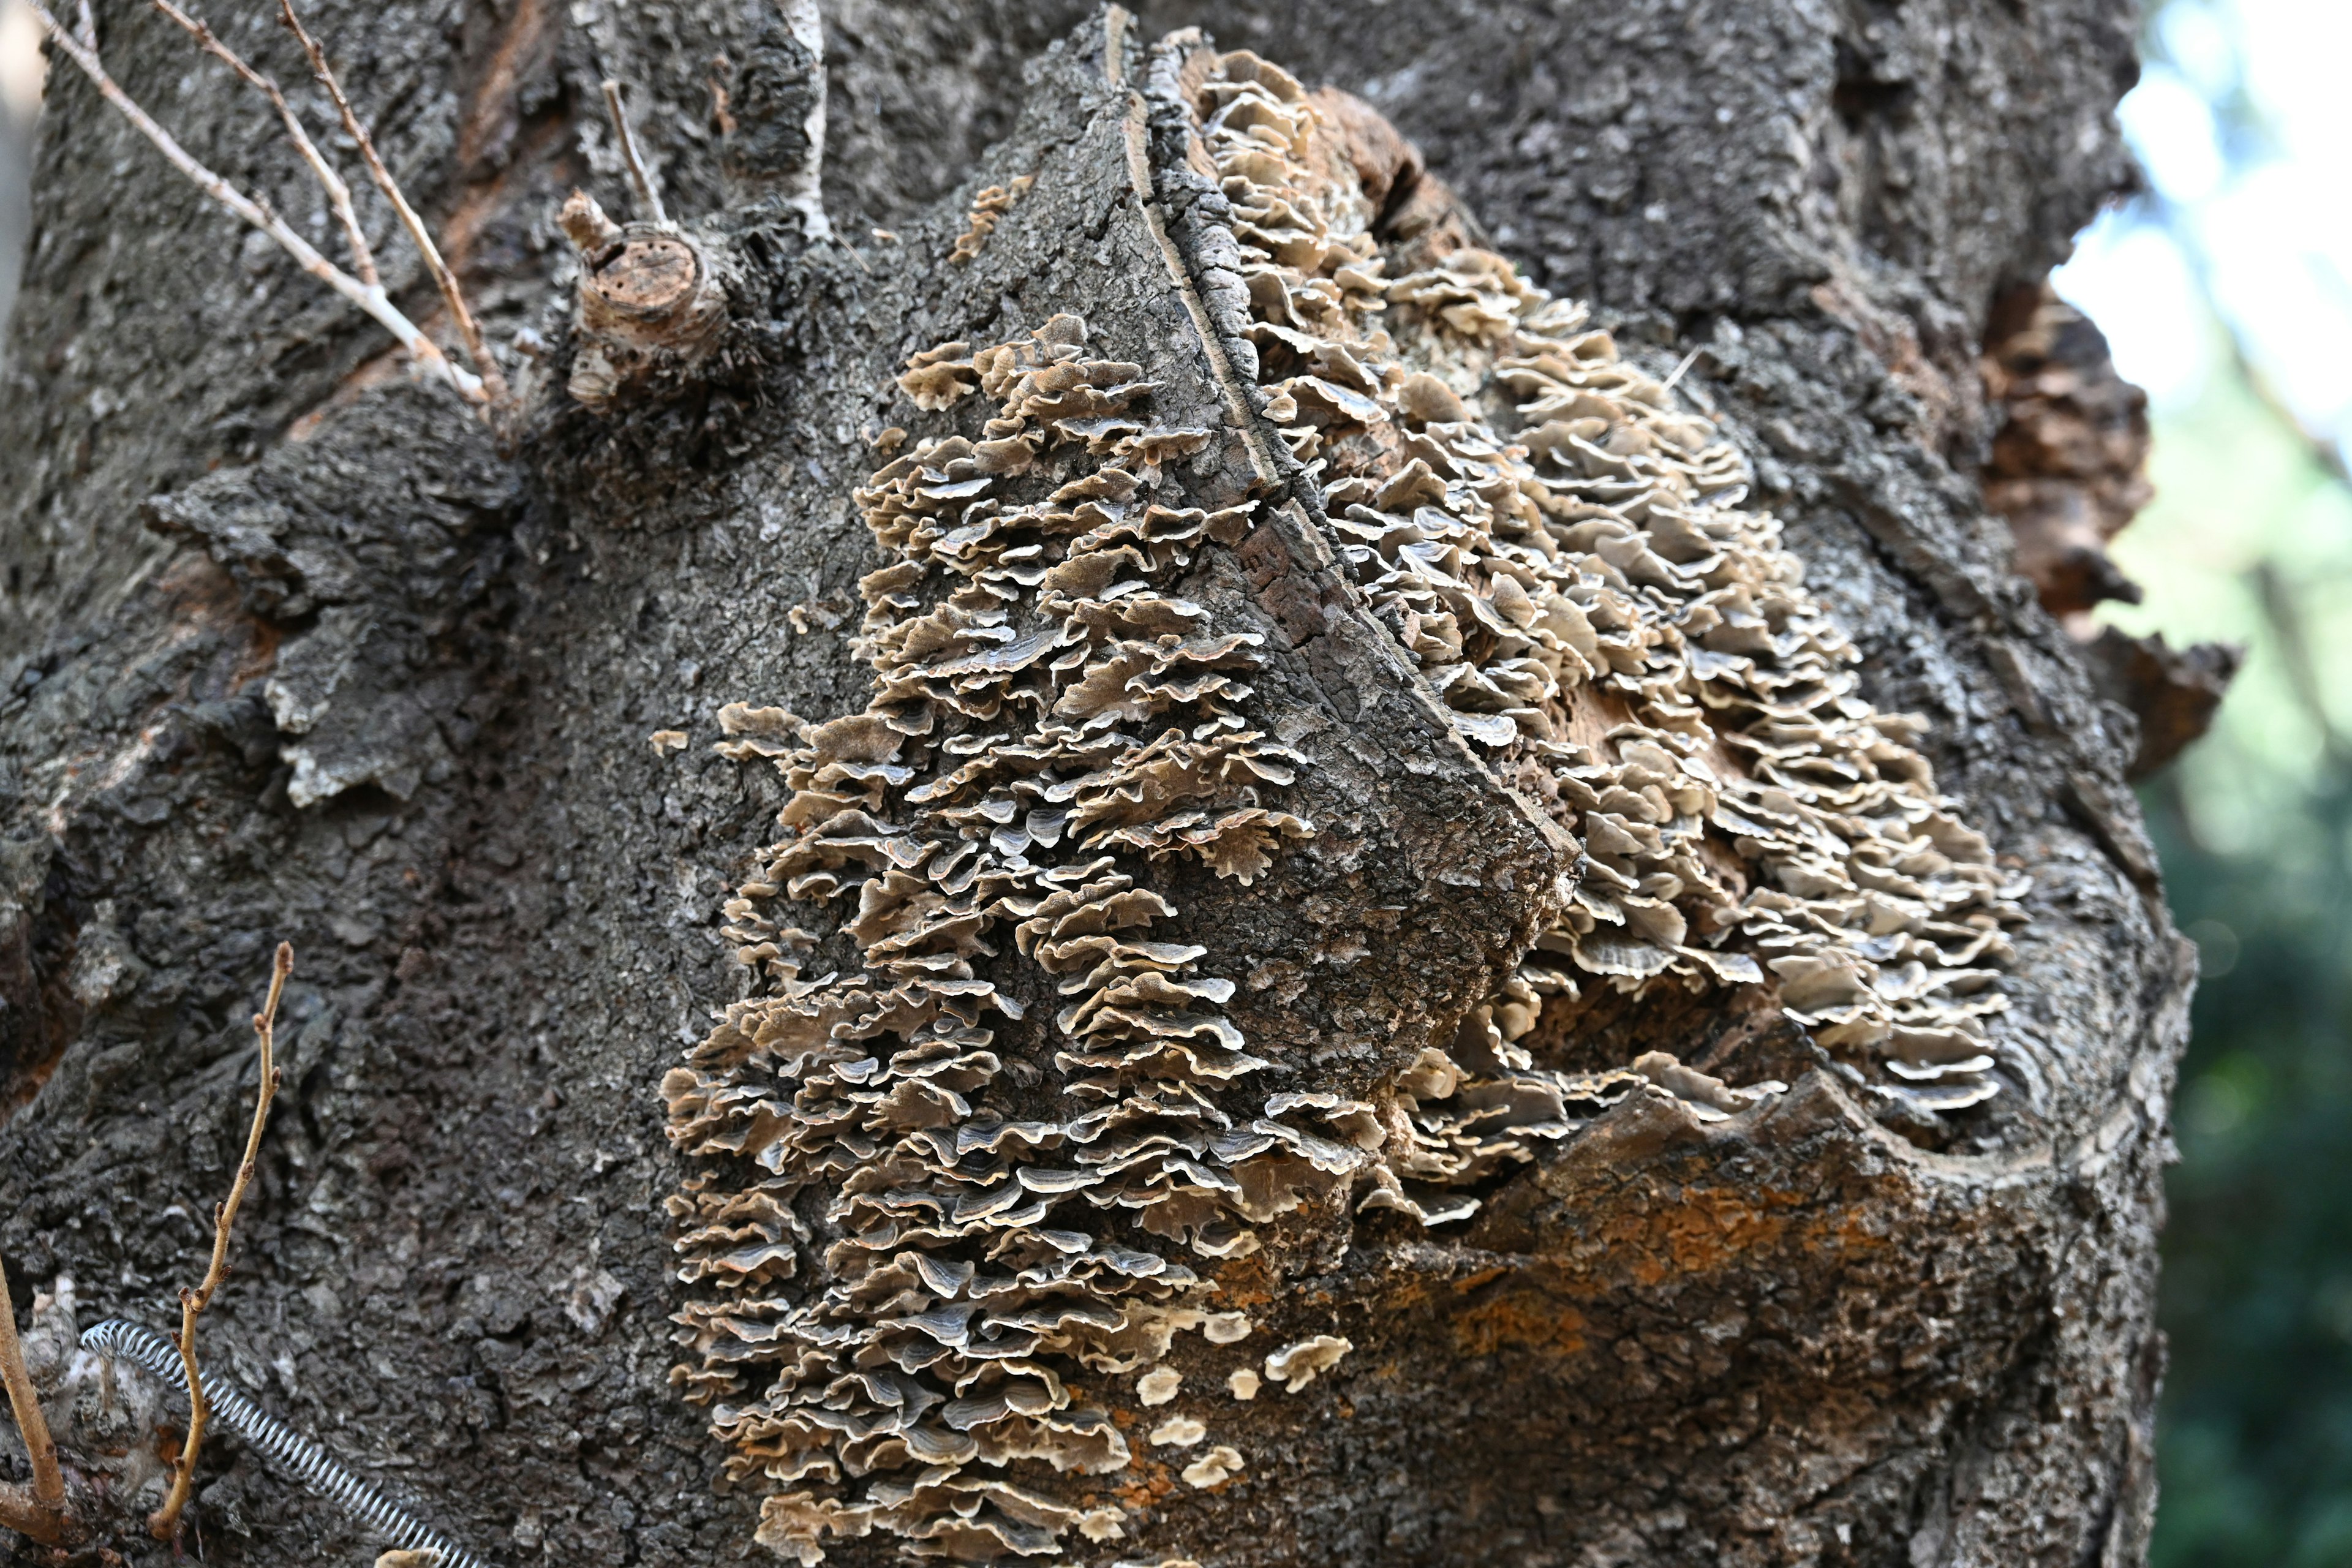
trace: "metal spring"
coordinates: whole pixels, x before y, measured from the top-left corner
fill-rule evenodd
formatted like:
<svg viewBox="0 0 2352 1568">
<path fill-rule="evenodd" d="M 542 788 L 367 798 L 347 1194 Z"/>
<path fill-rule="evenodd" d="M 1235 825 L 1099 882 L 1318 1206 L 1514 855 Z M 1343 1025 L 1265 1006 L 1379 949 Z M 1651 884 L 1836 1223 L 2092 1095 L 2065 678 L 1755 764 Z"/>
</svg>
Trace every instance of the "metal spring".
<svg viewBox="0 0 2352 1568">
<path fill-rule="evenodd" d="M 325 1448 L 268 1412 L 235 1384 L 215 1376 L 205 1384 L 212 1413 L 297 1480 L 380 1532 L 398 1548 L 438 1552 L 438 1568 L 488 1568 L 487 1562 L 429 1528 L 331 1456 Z M 81 1347 L 96 1353 L 127 1359 L 184 1394 L 188 1386 L 179 1352 L 171 1340 L 151 1329 L 122 1320 L 106 1320 L 94 1325 L 80 1335 Z"/>
</svg>

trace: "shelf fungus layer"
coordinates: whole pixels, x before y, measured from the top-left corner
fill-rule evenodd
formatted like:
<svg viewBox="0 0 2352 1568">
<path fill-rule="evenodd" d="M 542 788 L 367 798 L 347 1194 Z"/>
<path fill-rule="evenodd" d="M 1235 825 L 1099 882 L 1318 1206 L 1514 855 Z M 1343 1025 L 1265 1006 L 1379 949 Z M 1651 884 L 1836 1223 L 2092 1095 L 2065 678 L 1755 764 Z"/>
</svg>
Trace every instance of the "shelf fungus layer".
<svg viewBox="0 0 2352 1568">
<path fill-rule="evenodd" d="M 1545 1015 L 1594 989 L 1747 988 L 1885 1095 L 1950 1110 L 1991 1092 L 1983 1036 L 2012 894 L 1910 746 L 1916 730 L 1857 696 L 1852 648 L 1809 595 L 1770 519 L 1741 509 L 1743 464 L 1712 427 L 1442 214 L 1402 234 L 1368 118 L 1253 57 L 1170 43 L 1123 70 L 1114 26 L 1110 70 L 1060 55 L 1043 79 L 1086 129 L 974 182 L 1022 199 L 949 202 L 926 232 L 946 279 L 885 391 L 893 429 L 854 500 L 879 552 L 855 648 L 873 682 L 865 708 L 822 720 L 738 704 L 722 751 L 782 773 L 782 831 L 728 904 L 729 933 L 756 982 L 663 1086 L 689 1176 L 671 1203 L 686 1284 L 677 1381 L 709 1410 L 735 1476 L 769 1485 L 761 1540 L 803 1564 L 861 1537 L 951 1561 L 1180 1551 L 1154 1521 L 1264 1470 L 1263 1414 L 1291 1397 L 1322 1397 L 1356 1365 L 1336 1321 L 1244 1285 L 1332 1268 L 1368 1210 L 1436 1227 L 1469 1216 L 1501 1179 L 1630 1096 L 1671 1096 L 1703 1118 L 1736 1115 L 1780 1086 L 1725 1083 L 1661 1051 L 1573 1072 L 1538 1059 Z M 1073 268 L 1066 236 L 1084 229 L 1093 258 Z"/>
<path fill-rule="evenodd" d="M 1475 1189 L 1643 1085 L 1676 1096 L 1703 1119 L 1725 1119 L 1785 1086 L 1725 1084 L 1655 1050 L 1598 1072 L 1547 1070 L 1529 1048 L 1546 1017 L 1600 988 L 1623 994 L 1743 987 L 1910 1115 L 1964 1110 L 1998 1091 L 1983 1020 L 2005 1005 L 1995 984 L 2023 889 L 1934 786 L 1916 718 L 1876 711 L 1858 692 L 1858 653 L 1805 584 L 1774 518 L 1746 509 L 1748 465 L 1715 426 L 1622 357 L 1581 306 L 1552 298 L 1486 248 L 1408 147 L 1360 101 L 1303 84 L 1247 50 L 1223 54 L 1180 37 L 1154 50 L 1150 79 L 1160 190 L 1223 349 L 1349 584 L 1386 626 L 1487 766 L 1580 844 L 1574 896 L 1498 992 L 1392 1082 L 1391 1141 L 1366 1200 L 1436 1223 L 1473 1213 Z"/>
</svg>

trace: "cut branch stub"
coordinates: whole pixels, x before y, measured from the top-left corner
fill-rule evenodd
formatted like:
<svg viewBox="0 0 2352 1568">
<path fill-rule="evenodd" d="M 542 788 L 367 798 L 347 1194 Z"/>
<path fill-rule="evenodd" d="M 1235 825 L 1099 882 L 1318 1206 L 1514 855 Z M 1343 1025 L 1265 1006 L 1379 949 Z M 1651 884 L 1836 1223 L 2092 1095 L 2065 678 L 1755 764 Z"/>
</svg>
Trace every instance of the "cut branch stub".
<svg viewBox="0 0 2352 1568">
<path fill-rule="evenodd" d="M 591 198 L 576 192 L 562 214 L 562 226 L 581 253 L 583 265 L 575 320 L 580 342 L 568 388 L 574 398 L 593 409 L 603 409 L 629 384 L 658 371 L 685 369 L 700 361 L 715 346 L 726 319 L 726 291 L 710 252 L 694 237 L 668 226 L 651 224 L 615 225 Z"/>
<path fill-rule="evenodd" d="M 667 338 L 674 322 L 689 312 L 705 272 L 695 248 L 680 237 L 652 232 L 624 242 L 589 280 L 583 293 L 583 315 L 600 329 L 619 322 L 652 328 L 656 339 Z"/>
</svg>

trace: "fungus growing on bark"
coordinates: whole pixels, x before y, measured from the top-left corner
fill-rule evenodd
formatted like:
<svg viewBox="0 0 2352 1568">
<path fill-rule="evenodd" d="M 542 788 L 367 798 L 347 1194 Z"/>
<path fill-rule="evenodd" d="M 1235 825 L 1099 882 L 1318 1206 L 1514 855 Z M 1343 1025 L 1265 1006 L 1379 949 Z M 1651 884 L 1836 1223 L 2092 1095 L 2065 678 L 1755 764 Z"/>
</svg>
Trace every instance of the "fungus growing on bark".
<svg viewBox="0 0 2352 1568">
<path fill-rule="evenodd" d="M 1639 994 L 1659 986 L 1761 988 L 1822 1047 L 1864 1072 L 1872 1095 L 1921 1112 L 1959 1110 L 1997 1092 L 1984 1022 L 2006 1004 L 1994 984 L 2022 884 L 1997 869 L 1985 838 L 1961 823 L 1914 747 L 1922 721 L 1874 710 L 1856 692 L 1854 648 L 1810 594 L 1773 519 L 1744 510 L 1746 464 L 1706 420 L 1675 409 L 1670 390 L 1627 363 L 1580 307 L 1549 297 L 1454 221 L 1380 226 L 1388 173 L 1418 163 L 1365 130 L 1378 116 L 1329 90 L 1313 95 L 1268 61 L 1175 43 L 1156 52 L 1149 87 L 1160 127 L 1176 126 L 1191 148 L 1182 167 L 1163 156 L 1160 176 L 1169 202 L 1192 213 L 1182 238 L 1207 280 L 1230 270 L 1247 308 L 1221 321 L 1234 363 L 1255 368 L 1258 405 L 1317 496 L 1327 539 L 1474 748 L 1584 845 L 1583 871 L 1566 920 L 1538 941 L 1509 984 L 1395 1084 L 1399 1131 L 1361 1202 L 1438 1224 L 1467 1216 L 1477 1200 L 1449 1193 L 1529 1159 L 1643 1084 L 1675 1094 L 1703 1119 L 1727 1117 L 1780 1089 L 1777 1082 L 1728 1087 L 1658 1052 L 1612 1072 L 1543 1069 L 1524 1046 L 1548 1006 L 1597 984 Z"/>
<path fill-rule="evenodd" d="M 1085 1474 L 1124 1468 L 1129 1446 L 1100 1405 L 1127 1376 L 1145 1407 L 1171 1402 L 1182 1380 L 1161 1362 L 1177 1332 L 1202 1327 L 1220 1344 L 1246 1334 L 1246 1320 L 1192 1304 L 1208 1287 L 1192 1263 L 1253 1251 L 1251 1228 L 1346 1183 L 1371 1156 L 1317 1131 L 1329 1107 L 1248 1089 L 1264 1064 L 1222 1010 L 1234 983 L 1204 968 L 1207 950 L 1154 933 L 1181 911 L 1139 873 L 1179 857 L 1244 881 L 1315 828 L 1279 802 L 1306 759 L 1248 721 L 1249 679 L 1262 638 L 1170 590 L 1202 549 L 1240 539 L 1250 507 L 1213 512 L 1181 505 L 1163 470 L 1208 435 L 1155 423 L 1139 365 L 1090 355 L 1086 323 L 1065 314 L 1012 342 L 916 354 L 900 386 L 926 413 L 948 412 L 976 390 L 994 407 L 982 436 L 924 436 L 883 466 L 856 497 L 888 562 L 862 582 L 868 611 L 855 647 L 876 672 L 866 710 L 813 726 L 778 709 L 723 708 L 724 754 L 773 760 L 792 792 L 778 842 L 728 907 L 729 931 L 769 989 L 738 1005 L 666 1084 L 675 1141 L 688 1153 L 741 1162 L 704 1174 L 671 1200 L 684 1279 L 713 1292 L 680 1312 L 681 1384 L 734 1449 L 730 1472 L 787 1484 L 764 1511 L 761 1540 L 813 1563 L 826 1539 L 882 1529 L 948 1556 L 1044 1551 L 1082 1514 L 984 1476 L 1020 1460 Z M 776 898 L 844 904 L 838 924 L 862 967 L 803 979 L 816 941 L 765 912 Z M 1049 997 L 1048 1054 L 1013 1068 L 999 1037 Z M 1063 1080 L 1053 1115 L 1019 1091 L 1044 1068 Z"/>
<path fill-rule="evenodd" d="M 1181 1382 L 1181 1374 L 1170 1368 L 1156 1367 L 1143 1375 L 1137 1383 L 1137 1402 L 1147 1407 L 1168 1404 L 1174 1399 Z"/>
<path fill-rule="evenodd" d="M 1355 1347 L 1345 1337 L 1318 1334 L 1281 1348 L 1265 1358 L 1264 1366 L 1266 1380 L 1282 1384 L 1287 1392 L 1297 1393 L 1313 1382 L 1319 1374 L 1336 1365 Z"/>
<path fill-rule="evenodd" d="M 1204 1339 L 1210 1343 L 1219 1345 L 1235 1343 L 1247 1337 L 1251 1325 L 1246 1316 L 1239 1311 L 1207 1314 L 1201 1324 Z"/>
<path fill-rule="evenodd" d="M 966 231 L 958 237 L 950 255 L 951 263 L 961 265 L 978 258 L 988 237 L 1004 214 L 1010 211 L 1034 183 L 1034 175 L 1021 175 L 1001 186 L 991 186 L 978 193 L 970 209 Z"/>
<path fill-rule="evenodd" d="M 1544 1155 L 1627 1096 L 1672 1096 L 1701 1119 L 1736 1117 L 1780 1086 L 1727 1082 L 1658 1051 L 1597 1072 L 1541 1067 L 1529 1045 L 1547 1007 L 1588 987 L 1752 987 L 1885 1096 L 1932 1115 L 1995 1092 L 1984 1031 L 2015 890 L 1933 787 L 1911 719 L 1878 714 L 1855 693 L 1854 652 L 1810 595 L 1771 519 L 1744 510 L 1741 458 L 1584 321 L 1436 212 L 1379 234 L 1365 126 L 1256 57 L 1163 46 L 1150 75 L 1150 126 L 1187 141 L 1155 166 L 1198 283 L 1191 309 L 1254 386 L 1255 424 L 1238 440 L 1283 460 L 1283 495 L 1208 509 L 1176 477 L 1220 433 L 1160 415 L 1156 382 L 1066 312 L 998 343 L 944 342 L 910 357 L 897 383 L 912 408 L 855 500 L 880 552 L 854 649 L 874 675 L 866 707 L 823 724 L 739 703 L 721 710 L 722 753 L 776 765 L 790 793 L 772 844 L 727 905 L 728 934 L 758 984 L 665 1080 L 673 1142 L 698 1165 L 670 1205 L 686 1281 L 675 1379 L 730 1448 L 730 1476 L 772 1482 L 759 1539 L 806 1565 L 833 1540 L 887 1531 L 923 1556 L 1049 1555 L 1122 1528 L 1061 1496 L 1131 1461 L 1113 1405 L 1165 1406 L 1182 1390 L 1177 1335 L 1235 1345 L 1254 1325 L 1216 1300 L 1217 1267 L 1263 1250 L 1265 1227 L 1386 1208 L 1433 1226 L 1475 1211 L 1475 1185 Z M 1276 501 L 1328 552 L 1469 750 L 1583 846 L 1578 885 L 1506 981 L 1387 1082 L 1345 1093 L 1286 1063 L 1283 1092 L 1228 1007 L 1251 961 L 1187 927 L 1181 889 L 1252 882 L 1319 832 L 1298 803 L 1310 759 L 1262 718 L 1272 626 L 1312 628 L 1313 606 L 1250 616 L 1201 584 L 1264 545 Z M 1337 1378 L 1351 1341 L 1311 1331 L 1223 1378 L 1235 1401 Z M 1181 1471 L 1203 1490 L 1243 1473 L 1241 1453 L 1216 1446 Z M 1206 1428 L 1171 1413 L 1150 1441 L 1189 1447 Z"/>
<path fill-rule="evenodd" d="M 978 387 L 977 374 L 972 368 L 968 342 L 955 342 L 919 353 L 909 359 L 907 371 L 898 379 L 898 384 L 919 409 L 929 412 L 945 408 Z"/>
<path fill-rule="evenodd" d="M 1188 1447 L 1196 1445 L 1206 1437 L 1207 1430 L 1205 1425 L 1192 1417 L 1181 1415 L 1170 1417 L 1153 1428 L 1150 1435 L 1150 1440 L 1154 1446 Z"/>
<path fill-rule="evenodd" d="M 1183 1468 L 1181 1477 L 1192 1488 L 1203 1489 L 1215 1487 L 1237 1476 L 1245 1467 L 1242 1455 L 1231 1447 L 1218 1446 Z"/>
</svg>

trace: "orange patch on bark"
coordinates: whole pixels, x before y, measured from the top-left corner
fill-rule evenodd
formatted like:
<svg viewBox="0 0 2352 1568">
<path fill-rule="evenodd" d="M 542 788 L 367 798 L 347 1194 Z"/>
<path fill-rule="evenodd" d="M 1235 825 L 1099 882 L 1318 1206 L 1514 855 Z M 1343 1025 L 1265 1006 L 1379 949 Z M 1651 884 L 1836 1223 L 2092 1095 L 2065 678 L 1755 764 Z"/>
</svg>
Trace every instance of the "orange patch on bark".
<svg viewBox="0 0 2352 1568">
<path fill-rule="evenodd" d="M 1156 1461 L 1139 1458 L 1133 1462 L 1133 1468 L 1141 1472 L 1135 1481 L 1114 1488 L 1114 1493 L 1129 1509 L 1140 1511 L 1155 1506 L 1176 1490 L 1176 1479 L 1171 1466 Z"/>
<path fill-rule="evenodd" d="M 1214 1272 L 1224 1303 L 1237 1307 L 1266 1303 L 1274 1300 L 1274 1279 L 1264 1256 L 1228 1260 Z"/>
<path fill-rule="evenodd" d="M 461 169 L 473 165 L 502 132 L 502 121 L 512 117 L 523 74 L 544 44 L 546 29 L 551 19 L 545 0 L 521 0 L 500 33 L 482 79 L 471 96 L 459 127 L 458 159 Z"/>
<path fill-rule="evenodd" d="M 1648 1287 L 1673 1276 L 1714 1273 L 1731 1268 L 1749 1253 L 1780 1245 L 1788 1238 L 1789 1220 L 1784 1211 L 1803 1201 L 1798 1194 L 1769 1192 L 1751 1193 L 1726 1188 L 1683 1188 L 1674 1201 L 1622 1216 L 1604 1230 L 1603 1237 L 1636 1282 Z"/>
<path fill-rule="evenodd" d="M 1583 1333 L 1588 1322 L 1580 1311 L 1531 1291 L 1515 1290 L 1498 1294 L 1453 1320 L 1456 1342 L 1466 1355 L 1488 1356 L 1506 1347 L 1525 1348 L 1563 1356 L 1579 1354 L 1587 1348 Z"/>
</svg>

